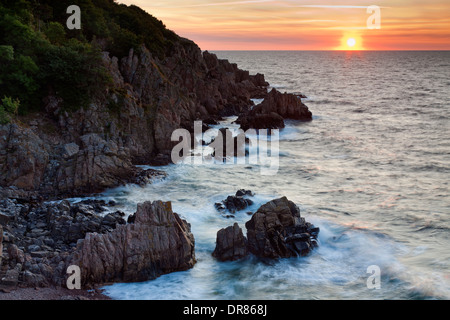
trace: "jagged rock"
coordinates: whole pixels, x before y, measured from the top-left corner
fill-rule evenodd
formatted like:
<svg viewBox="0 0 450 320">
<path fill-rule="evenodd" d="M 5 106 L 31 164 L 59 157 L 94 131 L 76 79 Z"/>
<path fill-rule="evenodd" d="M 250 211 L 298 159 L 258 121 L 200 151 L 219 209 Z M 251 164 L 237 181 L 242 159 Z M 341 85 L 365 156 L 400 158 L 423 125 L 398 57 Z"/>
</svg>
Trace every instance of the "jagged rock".
<svg viewBox="0 0 450 320">
<path fill-rule="evenodd" d="M 0 226 L 0 245 L 4 247 L 3 259 L 0 263 L 0 273 L 4 279 L 0 284 L 10 287 L 17 285 L 18 281 L 24 286 L 36 287 L 53 285 L 64 286 L 67 276 L 66 271 L 68 266 L 79 263 L 87 268 L 87 272 L 84 284 L 89 285 L 100 281 L 99 272 L 104 271 L 103 280 L 134 281 L 151 279 L 164 273 L 191 268 L 195 262 L 194 241 L 189 224 L 172 211 L 169 203 L 158 202 L 139 204 L 137 212 L 133 215 L 135 222 L 127 225 L 124 219 L 125 214 L 119 211 L 104 214 L 108 206 L 117 204 L 115 202 L 93 199 L 88 199 L 75 204 L 65 201 L 58 203 L 43 203 L 31 206 L 25 215 L 21 214 L 7 225 L 9 241 L 5 243 L 2 232 L 4 228 Z M 15 206 L 23 206 L 13 202 L 7 202 L 12 211 Z M 111 274 L 116 275 L 110 279 Z M 99 266 L 103 263 L 103 269 Z"/>
<path fill-rule="evenodd" d="M 220 230 L 217 235 L 216 247 L 213 253 L 213 256 L 223 261 L 240 259 L 250 253 L 258 257 L 273 259 L 307 255 L 312 249 L 317 247 L 317 237 L 320 229 L 307 222 L 301 217 L 299 208 L 285 197 L 273 200 L 260 207 L 258 210 L 245 225 L 247 229 L 247 237 L 243 236 L 242 231 L 236 223 L 232 226 Z M 242 190 L 239 194 L 244 194 L 249 191 Z"/>
<path fill-rule="evenodd" d="M 271 112 L 266 114 L 257 114 L 259 113 L 249 115 L 241 116 L 236 122 L 240 124 L 241 129 L 245 131 L 249 129 L 281 129 L 285 127 L 284 120 L 282 116 L 275 112 Z"/>
<path fill-rule="evenodd" d="M 256 113 L 261 113 L 266 114 L 272 112 L 276 112 L 285 119 L 290 119 L 308 121 L 312 120 L 312 114 L 307 107 L 307 106 L 302 103 L 301 99 L 298 95 L 286 93 L 281 93 L 275 89 L 272 89 L 261 104 L 255 107 L 253 110 Z"/>
<path fill-rule="evenodd" d="M 239 157 L 248 156 L 249 153 L 246 147 L 250 143 L 250 139 L 246 137 L 245 133 L 241 132 L 237 136 L 233 137 L 232 131 L 227 128 L 220 128 L 219 131 L 218 136 L 212 139 L 208 146 L 215 149 L 213 155 L 217 160 L 221 160 L 219 156 L 220 152 L 222 157 L 224 161 L 229 157 Z"/>
<path fill-rule="evenodd" d="M 300 255 L 306 255 L 311 251 L 313 237 L 310 236 L 314 231 L 317 237 L 319 229 L 308 223 L 301 217 L 299 208 L 285 197 L 279 199 L 273 200 L 259 208 L 257 212 L 252 216 L 251 220 L 246 223 L 249 253 L 250 252 L 259 257 L 268 258 L 285 258 Z"/>
<path fill-rule="evenodd" d="M 254 193 L 250 190 L 241 189 L 237 191 L 235 195 L 237 197 L 242 197 L 247 195 L 248 196 L 254 196 Z"/>
<path fill-rule="evenodd" d="M 78 243 L 73 259 L 71 263 L 80 266 L 82 273 L 82 281 L 84 285 L 109 282 L 113 281 L 132 282 L 144 281 L 153 279 L 163 274 L 176 271 L 187 270 L 195 265 L 194 240 L 189 224 L 172 211 L 170 202 L 155 201 L 139 204 L 133 224 L 119 226 L 112 232 L 106 234 L 88 233 L 86 238 Z"/>
<path fill-rule="evenodd" d="M 238 120 L 236 122 L 240 124 L 243 130 L 247 130 L 251 128 L 256 129 L 275 129 L 284 128 L 284 119 L 290 119 L 306 121 L 312 121 L 312 115 L 307 106 L 302 103 L 300 96 L 286 93 L 283 94 L 273 88 L 267 95 L 262 103 L 256 106 L 250 111 L 239 116 Z"/>
<path fill-rule="evenodd" d="M 63 201 L 57 205 L 51 205 L 45 208 L 42 208 L 51 239 L 55 242 L 60 241 L 67 245 L 75 243 L 80 239 L 83 239 L 89 232 L 105 233 L 114 229 L 117 225 L 121 225 L 126 223 L 123 217 L 123 213 L 118 212 L 106 214 L 103 218 L 98 214 L 106 210 L 100 206 L 104 202 L 97 200 L 89 200 L 81 203 L 71 205 L 68 201 Z"/>
<path fill-rule="evenodd" d="M 33 190 L 38 188 L 43 177 L 49 160 L 48 145 L 30 129 L 24 128 L 13 123 L 6 125 L 0 125 L 0 185 L 5 186 L 10 186 L 12 185 L 25 190 Z"/>
<path fill-rule="evenodd" d="M 242 230 L 236 222 L 235 224 L 224 229 L 219 230 L 217 234 L 216 247 L 212 255 L 216 258 L 221 261 L 231 261 L 238 260 L 244 257 L 248 254 L 247 247 L 247 240 L 243 234 Z"/>
<path fill-rule="evenodd" d="M 79 152 L 80 148 L 79 147 L 76 143 L 70 143 L 63 146 L 63 157 L 65 158 L 69 158 L 75 155 Z"/>
<path fill-rule="evenodd" d="M 255 195 L 249 190 L 246 190 L 242 189 L 236 192 L 235 196 L 228 196 L 227 199 L 223 200 L 222 203 L 217 203 L 216 202 L 215 207 L 218 211 L 223 212 L 225 209 L 234 214 L 237 211 L 241 211 L 253 204 L 253 201 L 243 197 L 247 196 L 251 196 Z"/>
<path fill-rule="evenodd" d="M 143 170 L 139 172 L 137 172 L 135 176 L 131 181 L 132 182 L 141 186 L 145 186 L 145 185 L 153 183 L 155 181 L 161 180 L 166 178 L 167 174 L 163 171 L 156 170 L 152 169 L 146 169 L 148 170 Z"/>
</svg>

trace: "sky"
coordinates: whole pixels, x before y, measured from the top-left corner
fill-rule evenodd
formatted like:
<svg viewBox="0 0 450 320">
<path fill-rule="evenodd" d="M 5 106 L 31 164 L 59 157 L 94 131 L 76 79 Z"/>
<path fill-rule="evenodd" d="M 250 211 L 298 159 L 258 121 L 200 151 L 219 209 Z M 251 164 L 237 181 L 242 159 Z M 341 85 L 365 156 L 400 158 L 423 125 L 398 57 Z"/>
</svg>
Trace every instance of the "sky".
<svg viewBox="0 0 450 320">
<path fill-rule="evenodd" d="M 117 0 L 121 3 L 137 5 L 162 21 L 169 28 L 181 36 L 192 40 L 197 43 L 202 50 L 450 50 L 450 0 L 331 0 L 286 0 L 280 1 L 258 0 Z M 373 4 L 380 9 L 368 12 L 367 8 Z"/>
</svg>

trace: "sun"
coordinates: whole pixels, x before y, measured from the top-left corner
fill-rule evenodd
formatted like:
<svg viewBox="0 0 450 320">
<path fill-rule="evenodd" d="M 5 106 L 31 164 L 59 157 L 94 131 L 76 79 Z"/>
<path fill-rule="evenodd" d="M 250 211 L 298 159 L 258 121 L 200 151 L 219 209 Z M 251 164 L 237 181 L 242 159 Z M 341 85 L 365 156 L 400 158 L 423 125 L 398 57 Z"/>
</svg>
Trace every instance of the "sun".
<svg viewBox="0 0 450 320">
<path fill-rule="evenodd" d="M 347 38 L 347 43 L 348 47 L 352 48 L 355 47 L 356 43 L 356 40 L 353 38 L 349 38 L 348 40 Z"/>
<path fill-rule="evenodd" d="M 364 46 L 363 43 L 364 43 L 362 35 L 358 33 L 354 32 L 347 32 L 342 35 L 342 36 L 340 40 L 340 46 L 335 48 L 335 50 L 352 51 L 357 51 L 364 50 Z"/>
</svg>

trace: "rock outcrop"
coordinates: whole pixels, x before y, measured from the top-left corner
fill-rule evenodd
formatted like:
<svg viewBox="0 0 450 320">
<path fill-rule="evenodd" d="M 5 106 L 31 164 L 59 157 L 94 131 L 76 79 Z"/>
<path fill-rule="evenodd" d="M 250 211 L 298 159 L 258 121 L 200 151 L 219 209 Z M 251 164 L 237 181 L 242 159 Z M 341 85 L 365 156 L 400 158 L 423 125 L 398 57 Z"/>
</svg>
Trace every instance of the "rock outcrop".
<svg viewBox="0 0 450 320">
<path fill-rule="evenodd" d="M 111 282 L 136 282 L 154 279 L 160 275 L 176 271 L 187 270 L 195 265 L 194 238 L 190 230 L 190 225 L 176 214 L 172 210 L 170 202 L 157 201 L 152 203 L 146 202 L 138 205 L 134 223 L 123 226 L 119 226 L 111 232 L 104 234 L 90 233 L 78 244 L 71 262 L 81 268 L 83 285 Z"/>
<path fill-rule="evenodd" d="M 257 129 L 271 129 L 284 128 L 284 123 L 283 119 L 289 119 L 305 121 L 312 121 L 312 115 L 307 106 L 302 103 L 300 96 L 287 93 L 279 93 L 276 89 L 272 89 L 267 95 L 262 103 L 254 107 L 253 109 L 246 113 L 241 114 L 236 122 L 240 124 L 242 129 L 246 130 L 250 128 Z"/>
<path fill-rule="evenodd" d="M 57 203 L 20 203 L 16 200 L 7 199 L 0 201 L 0 216 L 6 217 L 0 225 L 0 242 L 3 247 L 3 259 L 0 263 L 0 287 L 13 288 L 19 286 L 30 287 L 65 286 L 67 277 L 66 270 L 69 265 L 80 265 L 82 272 L 82 280 L 85 287 L 109 281 L 140 281 L 152 279 L 164 273 L 191 268 L 195 262 L 194 241 L 189 224 L 171 210 L 170 203 L 156 202 L 152 203 L 148 202 L 139 205 L 133 223 L 126 224 L 123 213 L 114 209 L 116 203 L 99 200 L 87 200 L 74 204 L 64 201 Z"/>
<path fill-rule="evenodd" d="M 216 160 L 221 161 L 221 160 L 225 161 L 228 159 L 229 162 L 231 157 L 241 157 L 248 156 L 249 152 L 247 149 L 247 145 L 251 145 L 250 140 L 243 131 L 239 133 L 233 137 L 232 131 L 227 128 L 220 128 L 217 136 L 213 138 L 211 142 L 206 145 L 214 149 L 212 155 Z"/>
<path fill-rule="evenodd" d="M 247 190 L 242 189 L 238 190 L 234 196 L 229 196 L 224 200 L 220 203 L 215 203 L 215 207 L 219 212 L 224 213 L 227 209 L 231 214 L 235 214 L 237 211 L 241 211 L 245 209 L 249 206 L 253 204 L 253 201 L 245 197 L 248 196 L 254 196 L 253 191 Z"/>
<path fill-rule="evenodd" d="M 218 231 L 217 236 L 216 244 L 216 248 L 212 254 L 214 257 L 221 261 L 231 261 L 238 260 L 245 257 L 248 253 L 247 248 L 247 240 L 243 234 L 242 230 L 236 222 L 234 225 Z"/>
<path fill-rule="evenodd" d="M 316 238 L 320 230 L 307 222 L 301 217 L 299 208 L 285 197 L 279 199 L 273 200 L 262 206 L 258 210 L 246 224 L 247 231 L 248 247 L 250 252 L 259 257 L 268 258 L 286 258 L 299 255 L 307 255 L 313 247 L 317 245 Z"/>
<path fill-rule="evenodd" d="M 237 224 L 232 227 L 220 230 L 217 235 L 216 247 L 214 251 L 213 255 L 222 261 L 234 260 L 244 257 L 248 252 L 260 258 L 273 259 L 307 255 L 312 249 L 318 246 L 317 241 L 319 229 L 307 222 L 301 217 L 299 208 L 285 197 L 273 200 L 260 207 L 258 210 L 245 225 L 247 230 L 247 238 L 243 236 L 242 231 Z"/>
</svg>

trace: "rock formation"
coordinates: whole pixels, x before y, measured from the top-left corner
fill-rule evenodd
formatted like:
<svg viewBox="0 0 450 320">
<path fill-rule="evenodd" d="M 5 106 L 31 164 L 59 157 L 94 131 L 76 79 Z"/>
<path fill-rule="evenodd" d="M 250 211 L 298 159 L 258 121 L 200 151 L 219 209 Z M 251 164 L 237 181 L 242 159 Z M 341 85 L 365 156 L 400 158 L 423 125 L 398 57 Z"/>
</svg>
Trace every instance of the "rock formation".
<svg viewBox="0 0 450 320">
<path fill-rule="evenodd" d="M 126 224 L 123 213 L 113 210 L 116 203 L 99 200 L 87 200 L 74 204 L 64 201 L 57 203 L 20 203 L 15 200 L 8 199 L 0 201 L 0 217 L 2 217 L 0 227 L 0 246 L 3 246 L 3 259 L 0 263 L 0 287 L 14 288 L 18 286 L 39 287 L 54 285 L 65 286 L 67 266 L 79 265 L 82 271 L 82 282 L 84 287 L 102 283 L 108 281 L 142 281 L 152 279 L 164 273 L 182 270 L 192 267 L 195 263 L 194 240 L 188 223 L 171 210 L 170 203 L 156 202 L 152 203 L 148 202 L 139 205 L 133 223 Z"/>
<path fill-rule="evenodd" d="M 273 200 L 262 206 L 258 210 L 246 224 L 249 251 L 258 257 L 271 258 L 285 258 L 300 255 L 305 255 L 309 253 L 312 247 L 317 244 L 315 240 L 320 230 L 307 222 L 301 217 L 299 208 L 285 197 L 279 199 Z"/>
<path fill-rule="evenodd" d="M 241 239 L 242 229 L 236 224 L 232 227 L 218 231 L 216 246 L 213 255 L 223 261 L 236 259 L 245 256 L 244 252 L 250 253 L 258 257 L 273 259 L 307 255 L 314 248 L 318 246 L 317 241 L 319 230 L 300 216 L 300 210 L 293 202 L 285 197 L 273 200 L 260 207 L 258 210 L 245 225 L 247 230 L 247 238 Z"/>
<path fill-rule="evenodd" d="M 286 93 L 282 94 L 275 89 L 272 89 L 267 95 L 262 103 L 256 106 L 251 110 L 246 113 L 241 114 L 236 122 L 240 124 L 242 129 L 246 130 L 250 128 L 257 129 L 271 129 L 284 128 L 284 123 L 283 119 L 289 119 L 307 121 L 312 120 L 312 115 L 307 106 L 302 103 L 300 96 Z"/>
<path fill-rule="evenodd" d="M 214 257 L 221 261 L 231 261 L 238 260 L 244 257 L 248 254 L 247 247 L 247 240 L 243 234 L 242 230 L 236 222 L 234 225 L 218 231 L 217 236 L 216 244 L 216 248 L 212 254 Z"/>
<path fill-rule="evenodd" d="M 163 274 L 178 271 L 187 270 L 195 265 L 194 238 L 190 230 L 190 225 L 176 214 L 172 210 L 170 202 L 155 201 L 139 204 L 134 223 L 118 227 L 110 233 L 103 234 L 91 233 L 87 235 L 85 239 L 79 242 L 76 249 L 71 263 L 80 267 L 82 272 L 82 283 L 86 284 L 112 282 L 116 281 L 125 282 L 135 282 L 153 279 Z"/>
<path fill-rule="evenodd" d="M 245 209 L 249 206 L 253 204 L 253 201 L 244 197 L 248 196 L 252 196 L 254 195 L 250 190 L 246 190 L 242 189 L 238 190 L 234 196 L 229 196 L 224 200 L 220 203 L 215 203 L 215 207 L 218 211 L 222 213 L 226 210 L 227 210 L 232 214 L 236 213 L 236 211 L 240 211 Z"/>
</svg>

